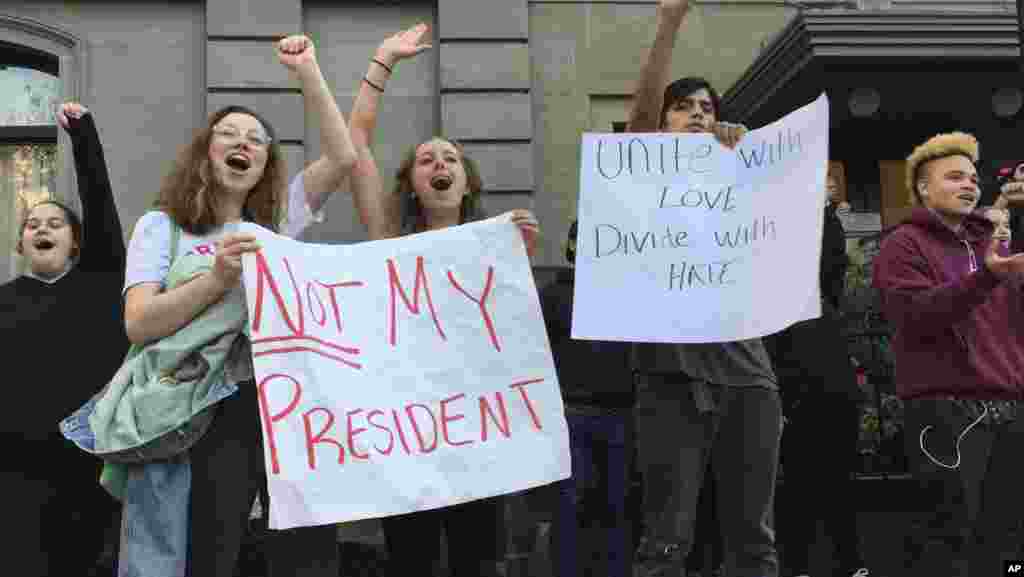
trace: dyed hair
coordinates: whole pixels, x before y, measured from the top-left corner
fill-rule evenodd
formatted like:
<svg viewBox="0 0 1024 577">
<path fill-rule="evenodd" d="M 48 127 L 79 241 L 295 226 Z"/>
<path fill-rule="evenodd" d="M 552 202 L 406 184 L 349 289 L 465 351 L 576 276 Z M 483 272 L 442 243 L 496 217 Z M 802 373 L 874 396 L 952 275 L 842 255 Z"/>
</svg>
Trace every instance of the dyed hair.
<svg viewBox="0 0 1024 577">
<path fill-rule="evenodd" d="M 184 230 L 194 235 L 203 235 L 219 225 L 218 214 L 221 198 L 213 189 L 217 186 L 214 180 L 209 158 L 209 149 L 213 127 L 229 114 L 236 113 L 248 115 L 257 119 L 271 140 L 267 153 L 267 160 L 262 177 L 251 190 L 243 208 L 243 218 L 275 231 L 283 218 L 287 183 L 287 168 L 283 154 L 276 141 L 274 129 L 262 116 L 243 106 L 227 106 L 210 115 L 205 127 L 196 132 L 191 142 L 182 148 L 172 169 L 164 178 L 156 205 L 159 210 L 163 210 Z"/>
<path fill-rule="evenodd" d="M 663 127 L 666 121 L 667 114 L 671 107 L 681 100 L 702 89 L 706 89 L 712 102 L 716 120 L 720 120 L 720 98 L 717 92 L 706 79 L 699 77 L 686 77 L 674 81 L 665 88 L 662 108 L 660 116 L 660 123 L 659 127 Z"/>
<path fill-rule="evenodd" d="M 974 136 L 961 132 L 954 132 L 935 135 L 914 149 L 912 153 L 907 157 L 906 164 L 905 183 L 911 193 L 912 197 L 919 205 L 923 205 L 916 183 L 921 179 L 921 170 L 928 162 L 942 158 L 958 155 L 967 157 L 973 164 L 977 163 L 979 156 L 979 145 Z"/>
<path fill-rule="evenodd" d="M 16 249 L 19 254 L 23 254 L 22 238 L 28 221 L 33 210 L 38 207 L 47 204 L 56 206 L 62 210 L 66 221 L 71 228 L 73 241 L 77 248 L 73 248 L 70 254 L 72 259 L 77 258 L 81 252 L 83 240 L 82 225 L 81 220 L 77 214 L 69 207 L 61 202 L 54 200 L 44 200 L 35 204 L 25 212 L 25 215 L 20 224 L 17 244 Z"/>
<path fill-rule="evenodd" d="M 413 194 L 414 190 L 412 176 L 418 144 L 407 152 L 396 174 L 396 182 L 394 191 L 403 206 L 401 227 L 403 234 L 414 233 L 423 222 L 423 211 L 419 201 Z M 455 141 L 438 137 L 455 146 L 458 152 L 466 174 L 469 194 L 463 197 L 460 208 L 459 224 L 485 219 L 486 215 L 482 208 L 483 184 L 478 167 L 473 159 L 466 154 L 462 145 Z"/>
</svg>

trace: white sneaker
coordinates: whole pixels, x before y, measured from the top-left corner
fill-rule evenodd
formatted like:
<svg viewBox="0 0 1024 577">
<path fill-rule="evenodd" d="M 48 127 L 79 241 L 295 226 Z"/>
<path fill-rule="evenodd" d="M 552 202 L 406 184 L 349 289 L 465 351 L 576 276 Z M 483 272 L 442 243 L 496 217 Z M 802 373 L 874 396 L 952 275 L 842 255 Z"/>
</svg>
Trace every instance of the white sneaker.
<svg viewBox="0 0 1024 577">
<path fill-rule="evenodd" d="M 860 568 L 851 575 L 851 577 L 869 577 L 869 572 L 867 568 Z"/>
</svg>

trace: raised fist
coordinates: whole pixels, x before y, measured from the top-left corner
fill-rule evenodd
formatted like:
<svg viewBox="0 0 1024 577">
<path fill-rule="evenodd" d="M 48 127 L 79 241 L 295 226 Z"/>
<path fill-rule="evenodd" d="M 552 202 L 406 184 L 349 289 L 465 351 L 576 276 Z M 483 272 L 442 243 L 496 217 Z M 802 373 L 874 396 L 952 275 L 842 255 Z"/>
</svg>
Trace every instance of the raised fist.
<svg viewBox="0 0 1024 577">
<path fill-rule="evenodd" d="M 299 73 L 316 65 L 315 51 L 312 40 L 303 35 L 294 35 L 284 38 L 276 43 L 276 51 L 279 61 L 287 68 L 291 71 Z"/>
<path fill-rule="evenodd" d="M 79 119 L 89 112 L 87 108 L 77 102 L 70 101 L 64 103 L 56 112 L 56 119 L 59 125 L 66 130 L 70 130 L 69 118 Z"/>
<path fill-rule="evenodd" d="M 690 4 L 689 0 L 660 0 L 660 6 L 663 11 L 669 14 L 677 16 L 681 16 L 686 14 L 690 8 Z"/>
</svg>

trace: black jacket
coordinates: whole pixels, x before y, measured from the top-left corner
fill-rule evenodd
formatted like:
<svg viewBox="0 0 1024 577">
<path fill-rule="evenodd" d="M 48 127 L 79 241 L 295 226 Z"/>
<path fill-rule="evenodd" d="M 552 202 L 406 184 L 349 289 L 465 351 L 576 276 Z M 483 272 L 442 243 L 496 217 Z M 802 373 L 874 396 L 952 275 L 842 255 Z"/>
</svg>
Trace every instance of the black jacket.
<svg viewBox="0 0 1024 577">
<path fill-rule="evenodd" d="M 634 405 L 634 394 L 631 361 L 632 344 L 627 342 L 615 342 L 576 340 L 570 337 L 571 329 L 574 283 L 574 270 L 561 270 L 555 280 L 540 291 L 541 304 L 564 401 L 568 406 L 585 405 L 613 409 L 628 409 Z"/>
<path fill-rule="evenodd" d="M 822 296 L 833 308 L 840 309 L 843 295 L 845 291 L 845 277 L 849 262 L 846 250 L 845 232 L 841 222 L 836 213 L 836 207 L 830 203 L 825 208 L 821 261 L 820 266 L 820 284 Z"/>
<path fill-rule="evenodd" d="M 855 401 L 862 399 L 837 311 L 840 305 L 845 286 L 845 274 L 849 262 L 846 252 L 844 230 L 832 204 L 826 206 L 821 259 L 821 290 L 823 305 L 822 317 L 798 323 L 764 339 L 775 368 L 782 394 L 787 403 L 811 393 L 838 394 Z"/>
</svg>

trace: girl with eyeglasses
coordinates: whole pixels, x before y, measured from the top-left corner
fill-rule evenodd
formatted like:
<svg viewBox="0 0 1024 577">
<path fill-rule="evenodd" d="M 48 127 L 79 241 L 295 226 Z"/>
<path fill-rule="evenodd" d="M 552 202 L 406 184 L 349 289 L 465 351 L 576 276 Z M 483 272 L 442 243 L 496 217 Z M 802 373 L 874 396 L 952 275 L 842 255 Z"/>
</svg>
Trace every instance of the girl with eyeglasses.
<svg viewBox="0 0 1024 577">
<path fill-rule="evenodd" d="M 157 210 L 145 214 L 136 225 L 128 250 L 125 290 L 125 325 L 131 342 L 145 344 L 173 334 L 234 291 L 241 291 L 242 254 L 258 251 L 254 236 L 235 232 L 238 223 L 246 221 L 295 237 L 314 220 L 329 195 L 351 171 L 356 158 L 347 128 L 318 65 L 311 40 L 301 35 L 282 39 L 276 46 L 277 59 L 300 79 L 306 107 L 318 115 L 323 155 L 305 168 L 287 186 L 285 161 L 271 125 L 258 113 L 241 106 L 229 106 L 211 114 L 207 124 L 183 150 L 161 186 Z M 124 528 L 122 532 L 121 573 L 161 577 L 233 575 L 254 497 L 265 488 L 266 477 L 250 348 L 242 337 L 243 346 L 233 347 L 225 366 L 225 382 L 238 390 L 217 403 L 217 412 L 208 431 L 186 454 L 171 461 L 132 466 L 125 489 Z M 334 527 L 324 526 L 277 532 L 265 543 L 269 575 L 336 577 L 339 571 Z M 170 291 L 163 285 L 174 258 L 187 254 L 209 255 L 213 269 Z M 164 487 L 188 484 L 185 499 L 179 491 L 162 501 L 152 502 L 162 482 Z M 171 254 L 172 226 L 181 229 L 177 254 Z"/>
</svg>

